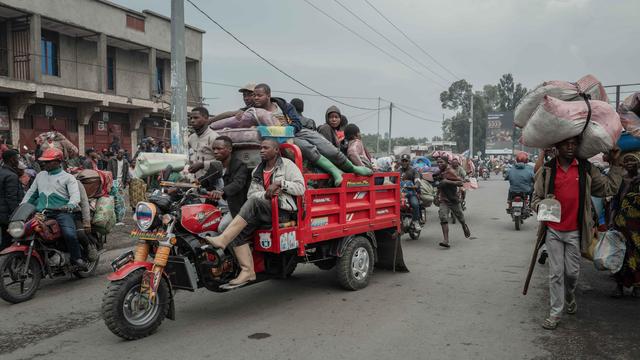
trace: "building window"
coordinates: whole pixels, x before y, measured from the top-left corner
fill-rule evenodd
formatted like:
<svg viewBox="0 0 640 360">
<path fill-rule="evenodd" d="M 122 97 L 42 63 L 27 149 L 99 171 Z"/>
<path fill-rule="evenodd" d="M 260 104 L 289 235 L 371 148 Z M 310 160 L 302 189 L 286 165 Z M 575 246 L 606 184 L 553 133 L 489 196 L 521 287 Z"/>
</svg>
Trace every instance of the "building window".
<svg viewBox="0 0 640 360">
<path fill-rule="evenodd" d="M 41 35 L 41 48 L 42 60 L 41 62 L 42 74 L 55 76 L 59 76 L 59 63 L 58 65 L 59 57 L 59 37 L 58 33 L 50 31 L 42 30 Z"/>
<path fill-rule="evenodd" d="M 158 64 L 157 67 L 157 74 L 156 78 L 157 92 L 159 94 L 164 94 L 164 67 L 162 64 Z M 160 60 L 161 63 L 164 60 Z"/>
<path fill-rule="evenodd" d="M 144 32 L 145 30 L 145 20 L 131 15 L 126 14 L 126 27 L 138 31 Z"/>
<path fill-rule="evenodd" d="M 115 62 L 115 48 L 109 47 L 107 49 L 107 90 L 111 91 L 115 91 L 115 73 L 116 69 Z"/>
</svg>

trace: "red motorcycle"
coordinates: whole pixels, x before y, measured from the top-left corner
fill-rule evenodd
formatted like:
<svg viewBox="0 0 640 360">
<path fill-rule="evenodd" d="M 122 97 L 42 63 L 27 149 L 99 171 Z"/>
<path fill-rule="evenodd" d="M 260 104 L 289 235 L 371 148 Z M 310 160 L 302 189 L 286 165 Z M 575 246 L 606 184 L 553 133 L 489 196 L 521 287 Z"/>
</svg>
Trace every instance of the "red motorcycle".
<svg viewBox="0 0 640 360">
<path fill-rule="evenodd" d="M 14 243 L 0 253 L 0 297 L 11 303 L 19 303 L 29 300 L 35 295 L 42 277 L 54 278 L 72 274 L 80 278 L 85 278 L 94 274 L 99 262 L 100 254 L 107 236 L 95 234 L 86 234 L 82 226 L 78 226 L 78 238 L 81 248 L 81 255 L 88 265 L 87 270 L 82 270 L 72 263 L 63 240 L 61 230 L 57 222 L 49 217 L 56 212 L 48 210 L 38 213 L 32 204 L 26 203 L 19 206 L 12 216 L 8 228 L 8 232 L 14 239 Z"/>
</svg>

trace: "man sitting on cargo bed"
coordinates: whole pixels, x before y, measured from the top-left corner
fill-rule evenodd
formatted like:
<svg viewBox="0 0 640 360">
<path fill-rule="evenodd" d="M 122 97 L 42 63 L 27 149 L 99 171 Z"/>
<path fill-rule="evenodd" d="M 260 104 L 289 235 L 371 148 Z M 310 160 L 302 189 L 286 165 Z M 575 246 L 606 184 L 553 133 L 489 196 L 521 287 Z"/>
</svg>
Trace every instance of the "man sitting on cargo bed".
<svg viewBox="0 0 640 360">
<path fill-rule="evenodd" d="M 241 270 L 237 278 L 230 281 L 227 288 L 238 287 L 256 279 L 253 263 L 252 253 L 249 244 L 253 238 L 254 231 L 262 226 L 271 225 L 272 219 L 271 198 L 278 196 L 280 222 L 285 222 L 291 220 L 297 211 L 296 201 L 294 197 L 303 195 L 305 190 L 304 178 L 299 168 L 290 160 L 280 156 L 278 141 L 271 139 L 266 139 L 261 142 L 260 154 L 262 161 L 253 171 L 247 199 L 237 215 L 222 233 L 216 237 L 208 237 L 207 241 L 217 248 L 223 249 L 231 243 Z"/>
<path fill-rule="evenodd" d="M 271 98 L 271 88 L 266 84 L 259 84 L 255 87 L 254 96 L 254 103 L 255 107 L 264 109 L 268 111 L 284 126 L 293 126 L 295 130 L 295 135 L 294 142 L 301 150 L 303 157 L 315 166 L 324 170 L 331 175 L 336 186 L 342 184 L 342 176 L 343 172 L 350 172 L 365 176 L 372 175 L 372 170 L 362 166 L 354 166 L 343 153 L 319 133 L 315 131 L 303 128 L 298 114 L 294 107 L 283 99 L 275 97 Z"/>
</svg>

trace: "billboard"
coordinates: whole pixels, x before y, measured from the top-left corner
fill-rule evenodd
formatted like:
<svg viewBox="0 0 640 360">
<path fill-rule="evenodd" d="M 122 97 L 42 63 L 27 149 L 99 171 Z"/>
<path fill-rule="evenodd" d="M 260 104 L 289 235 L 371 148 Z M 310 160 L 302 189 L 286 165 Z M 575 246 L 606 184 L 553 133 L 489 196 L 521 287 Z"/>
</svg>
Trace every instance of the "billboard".
<svg viewBox="0 0 640 360">
<path fill-rule="evenodd" d="M 512 111 L 507 112 L 497 112 L 489 113 L 487 117 L 486 142 L 485 147 L 485 153 L 489 155 L 508 155 L 513 153 L 514 139 L 513 141 L 514 125 L 514 115 Z"/>
</svg>

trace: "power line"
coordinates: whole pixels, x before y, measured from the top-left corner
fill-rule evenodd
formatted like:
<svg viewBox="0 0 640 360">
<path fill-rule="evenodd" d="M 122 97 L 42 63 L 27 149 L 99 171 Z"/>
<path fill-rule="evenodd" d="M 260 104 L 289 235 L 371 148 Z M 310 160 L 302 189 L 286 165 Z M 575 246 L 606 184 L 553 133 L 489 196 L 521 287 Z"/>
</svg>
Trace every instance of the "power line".
<svg viewBox="0 0 640 360">
<path fill-rule="evenodd" d="M 233 39 L 251 52 L 276 70 L 288 78 L 310 91 L 330 100 L 349 107 L 364 110 L 379 110 L 376 108 L 368 108 L 354 105 L 346 103 L 326 95 L 312 88 L 294 77 L 278 67 L 269 60 L 250 47 L 216 21 L 210 16 L 196 5 L 192 0 L 187 0 L 190 4 L 202 14 L 206 17 L 223 31 L 233 38 Z"/>
<path fill-rule="evenodd" d="M 421 113 L 431 115 L 433 115 L 433 113 L 424 111 L 424 110 L 417 108 L 409 106 L 399 103 L 398 102 L 383 98 L 381 98 L 382 101 L 389 102 L 389 103 L 393 102 L 395 107 L 396 104 L 407 109 Z"/>
<path fill-rule="evenodd" d="M 363 0 L 372 8 L 384 19 L 390 24 L 398 31 L 410 42 L 419 49 L 434 62 L 450 74 L 456 79 L 460 79 L 460 77 L 455 74 L 450 70 L 439 62 L 431 55 L 419 45 L 414 41 L 403 31 L 397 26 L 368 0 Z"/>
<path fill-rule="evenodd" d="M 339 25 L 359 38 L 377 49 L 389 57 L 400 63 L 412 71 L 441 86 L 446 87 L 441 84 L 433 79 L 427 76 L 413 67 L 392 54 L 383 49 L 357 32 L 338 20 L 337 19 L 318 7 L 308 0 L 304 0 L 305 2 L 316 10 L 324 15 Z"/>
<path fill-rule="evenodd" d="M 334 0 L 337 4 L 361 22 L 366 26 L 388 42 L 397 49 L 412 59 L 417 63 L 423 67 L 428 71 L 434 75 L 445 81 L 450 81 L 439 74 L 435 72 L 430 68 L 418 59 L 417 59 L 412 55 L 399 46 L 393 41 L 379 31 L 364 20 L 362 18 L 347 7 L 338 0 Z M 446 87 L 445 84 L 441 86 Z"/>
<path fill-rule="evenodd" d="M 394 103 L 394 108 L 399 111 L 417 119 L 424 121 L 437 123 L 442 124 L 442 121 L 438 120 L 435 120 L 419 116 L 411 113 L 399 106 L 395 106 L 396 104 Z"/>
</svg>

